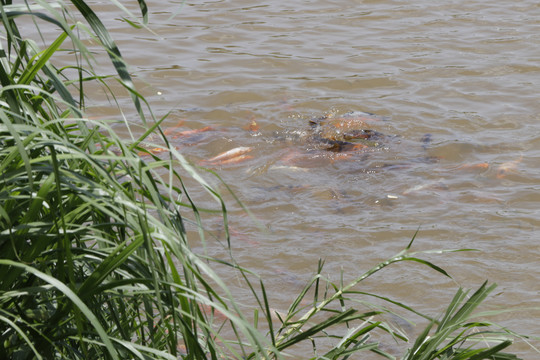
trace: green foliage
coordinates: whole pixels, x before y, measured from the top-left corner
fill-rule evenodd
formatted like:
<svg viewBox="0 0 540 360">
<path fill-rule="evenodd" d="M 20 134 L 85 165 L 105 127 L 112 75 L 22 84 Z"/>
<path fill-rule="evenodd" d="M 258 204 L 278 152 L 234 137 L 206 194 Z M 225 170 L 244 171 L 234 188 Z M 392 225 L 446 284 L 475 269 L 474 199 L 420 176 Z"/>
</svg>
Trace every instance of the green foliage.
<svg viewBox="0 0 540 360">
<path fill-rule="evenodd" d="M 452 360 L 472 359 L 476 360 L 483 359 L 518 359 L 515 355 L 500 352 L 511 345 L 512 341 L 508 338 L 509 332 L 490 330 L 491 323 L 482 321 L 473 321 L 473 312 L 495 288 L 494 284 L 488 286 L 486 281 L 472 296 L 467 297 L 467 293 L 460 288 L 451 302 L 433 334 L 429 335 L 435 321 L 431 322 L 416 340 L 403 359 L 408 360 L 454 359 Z M 479 343 L 485 347 L 472 347 Z M 490 347 L 488 343 L 496 343 Z"/>
<path fill-rule="evenodd" d="M 367 351 L 389 358 L 393 356 L 381 350 L 376 339 L 383 332 L 397 341 L 408 341 L 407 336 L 379 316 L 392 312 L 365 299 L 377 299 L 428 319 L 431 324 L 418 338 L 403 359 L 513 359 L 501 351 L 511 343 L 512 333 L 490 331 L 486 322 L 472 321 L 472 313 L 494 287 L 484 285 L 468 299 L 460 289 L 440 322 L 423 315 L 400 302 L 357 290 L 362 281 L 394 263 L 406 261 L 418 262 L 446 276 L 446 272 L 410 251 L 412 243 L 400 253 L 363 274 L 349 284 L 335 284 L 321 275 L 322 261 L 315 276 L 293 302 L 285 315 L 271 309 L 263 282 L 254 285 L 250 280 L 254 275 L 231 260 L 227 265 L 242 276 L 259 306 L 252 322 L 246 319 L 230 291 L 210 265 L 218 261 L 194 253 L 188 243 L 186 225 L 198 229 L 203 242 L 204 238 L 200 209 L 193 203 L 184 183 L 184 177 L 191 177 L 216 200 L 226 228 L 226 208 L 220 196 L 172 146 L 168 158 L 146 161 L 137 154 L 146 151 L 142 144 L 150 134 L 157 134 L 168 144 L 151 112 L 135 89 L 119 50 L 97 15 L 84 1 L 73 0 L 79 19 L 65 7 L 40 1 L 35 5 L 0 5 L 5 40 L 0 51 L 0 314 L 0 358 L 163 359 L 282 358 L 298 344 L 311 343 L 315 359 L 346 359 L 356 352 Z M 121 83 L 130 95 L 145 131 L 140 138 L 127 142 L 116 134 L 108 122 L 83 118 L 85 81 L 99 81 L 105 86 L 104 77 L 93 72 L 91 53 L 77 36 L 79 32 L 98 40 L 108 54 Z M 43 49 L 34 41 L 22 34 L 16 24 L 19 19 L 37 23 L 52 23 L 60 29 L 60 34 Z M 75 65 L 60 69 L 54 66 L 55 54 L 69 46 L 75 57 Z M 138 27 L 146 27 L 147 8 L 143 0 L 139 0 L 143 22 L 127 12 L 128 23 Z M 495 334 L 492 346 L 472 346 Z M 329 340 L 334 345 L 318 347 L 319 340 Z M 217 314 L 226 316 L 225 325 L 216 322 Z M 266 325 L 259 325 L 259 311 Z M 77 75 L 74 80 L 67 75 L 74 71 Z M 148 112 L 152 121 L 145 121 Z"/>
<path fill-rule="evenodd" d="M 84 87 L 81 81 L 77 89 L 51 61 L 68 37 L 79 54 L 90 59 L 90 54 L 60 14 L 43 2 L 43 7 L 26 8 L 2 6 L 2 16 L 8 42 L 0 57 L 0 78 L 2 82 L 0 116 L 0 277 L 0 358 L 55 357 L 80 358 L 117 358 L 136 357 L 177 358 L 184 349 L 192 358 L 215 357 L 215 335 L 207 315 L 200 311 L 199 304 L 213 305 L 214 301 L 225 311 L 227 307 L 208 283 L 208 278 L 216 277 L 207 264 L 192 253 L 187 244 L 184 215 L 179 210 L 196 208 L 179 200 L 185 192 L 173 184 L 183 184 L 170 159 L 148 165 L 135 153 L 142 150 L 136 141 L 128 145 L 116 135 L 107 123 L 83 119 L 80 104 L 71 95 Z M 111 56 L 121 81 L 133 96 L 135 105 L 141 114 L 140 102 L 118 50 L 97 16 L 82 2 L 74 2 Z M 13 20 L 21 16 L 32 17 L 59 25 L 64 31 L 44 50 L 20 34 Z M 171 184 L 165 184 L 155 170 L 156 166 L 170 170 Z M 89 67 L 76 69 L 80 74 L 90 71 Z M 100 79 L 95 73 L 91 79 Z"/>
</svg>

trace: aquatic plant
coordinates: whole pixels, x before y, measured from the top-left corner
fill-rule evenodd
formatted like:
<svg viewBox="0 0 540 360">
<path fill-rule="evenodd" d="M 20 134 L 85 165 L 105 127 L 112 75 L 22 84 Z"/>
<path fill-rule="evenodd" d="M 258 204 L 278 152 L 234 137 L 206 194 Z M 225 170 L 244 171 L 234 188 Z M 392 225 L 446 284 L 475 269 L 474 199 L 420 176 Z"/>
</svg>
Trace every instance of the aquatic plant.
<svg viewBox="0 0 540 360">
<path fill-rule="evenodd" d="M 394 358 L 379 348 L 376 333 L 387 333 L 398 342 L 408 340 L 406 335 L 379 315 L 391 313 L 386 307 L 365 300 L 374 298 L 415 314 L 422 314 L 400 302 L 357 290 L 357 284 L 395 262 L 416 261 L 446 276 L 444 270 L 412 253 L 409 247 L 358 277 L 351 284 L 335 284 L 321 275 L 322 261 L 315 275 L 283 315 L 271 310 L 262 280 L 252 281 L 254 275 L 230 258 L 228 262 L 193 252 L 187 240 L 204 242 L 206 234 L 200 217 L 206 212 L 220 212 L 227 231 L 227 210 L 222 198 L 187 160 L 170 144 L 159 126 L 163 119 L 155 119 L 144 98 L 136 91 L 121 53 L 95 12 L 82 0 L 73 0 L 70 5 L 37 1 L 35 5 L 1 2 L 3 47 L 0 52 L 0 296 L 0 358 L 113 358 L 167 359 L 284 358 L 297 344 L 310 343 L 315 359 L 345 359 L 363 350 L 389 358 Z M 422 315 L 430 324 L 405 355 L 405 359 L 512 359 L 500 352 L 510 344 L 513 334 L 505 330 L 483 330 L 488 322 L 470 322 L 472 312 L 494 287 L 484 285 L 466 301 L 466 292 L 459 290 L 441 321 Z M 88 119 L 83 115 L 87 82 L 96 82 L 107 90 L 109 77 L 94 71 L 93 54 L 80 39 L 81 34 L 100 44 L 109 57 L 117 74 L 114 78 L 128 91 L 140 119 L 136 125 L 144 127 L 142 135 L 126 140 L 114 132 L 114 124 L 105 120 Z M 246 317 L 229 288 L 214 271 L 214 264 L 224 264 L 241 275 L 259 306 L 251 321 Z M 52 24 L 59 29 L 56 39 L 35 42 L 17 26 L 18 20 L 36 24 L 36 35 L 41 27 Z M 216 209 L 199 209 L 190 196 L 192 191 L 205 191 L 216 200 Z M 125 22 L 139 28 L 147 25 L 147 6 L 140 0 L 141 20 L 117 3 L 125 11 Z M 156 134 L 168 152 L 164 159 L 153 156 L 146 143 L 150 134 Z M 61 67 L 55 65 L 58 55 L 73 53 L 73 64 Z M 501 336 L 493 345 L 469 346 L 489 335 Z M 199 188 L 187 190 L 186 176 L 195 180 Z M 326 338 L 332 342 L 330 346 L 317 344 Z M 124 120 L 124 128 L 129 129 L 134 125 Z M 259 312 L 265 324 L 259 323 Z"/>
<path fill-rule="evenodd" d="M 389 359 L 417 360 L 442 359 L 519 359 L 515 355 L 503 352 L 519 335 L 486 320 L 488 316 L 496 313 L 475 313 L 476 309 L 495 288 L 495 284 L 484 283 L 469 297 L 469 291 L 459 288 L 440 320 L 425 315 L 401 302 L 372 293 L 357 290 L 360 283 L 386 267 L 398 262 L 409 261 L 421 263 L 445 276 L 449 276 L 445 271 L 432 263 L 417 257 L 420 253 L 411 252 L 414 236 L 407 247 L 396 255 L 372 268 L 348 284 L 341 283 L 337 284 L 323 278 L 321 272 L 323 263 L 319 262 L 319 267 L 316 274 L 290 306 L 286 314 L 277 314 L 280 326 L 275 330 L 276 336 L 270 331 L 273 345 L 279 350 L 283 350 L 300 342 L 310 340 L 317 359 L 346 359 L 354 353 L 367 350 Z M 401 342 L 412 342 L 399 326 L 388 320 L 385 315 L 394 315 L 407 322 L 407 317 L 403 317 L 403 313 L 418 315 L 428 321 L 428 325 L 401 357 L 383 351 L 380 346 L 381 332 L 386 333 L 397 344 Z M 317 354 L 316 338 L 333 339 L 332 346 L 321 354 Z M 327 315 L 323 321 L 309 321 L 316 318 L 321 312 Z M 393 305 L 402 310 L 399 314 L 390 310 L 387 305 Z M 272 318 L 267 310 L 266 317 L 268 322 L 272 324 Z M 441 253 L 469 250 L 454 250 L 434 251 Z M 377 299 L 386 304 L 376 303 L 368 299 Z M 313 298 L 307 301 L 307 294 L 312 294 Z M 298 306 L 304 302 L 309 304 L 303 307 Z M 334 334 L 328 331 L 335 328 Z M 254 354 L 247 358 L 254 358 Z"/>
</svg>

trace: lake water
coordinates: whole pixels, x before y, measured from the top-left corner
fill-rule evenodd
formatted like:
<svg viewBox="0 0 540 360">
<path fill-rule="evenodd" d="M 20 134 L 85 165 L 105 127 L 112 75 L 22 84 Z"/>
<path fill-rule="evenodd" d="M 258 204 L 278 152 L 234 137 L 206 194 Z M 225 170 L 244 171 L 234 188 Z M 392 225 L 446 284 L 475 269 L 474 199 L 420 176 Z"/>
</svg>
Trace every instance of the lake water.
<svg viewBox="0 0 540 360">
<path fill-rule="evenodd" d="M 419 228 L 414 250 L 473 248 L 481 251 L 427 256 L 454 277 L 453 281 L 419 265 L 402 263 L 366 281 L 365 290 L 389 296 L 435 316 L 441 313 L 458 285 L 477 288 L 485 279 L 500 284 L 485 309 L 517 308 L 523 311 L 497 317 L 497 321 L 519 332 L 540 337 L 538 322 L 540 302 L 540 250 L 538 246 L 540 219 L 540 34 L 538 27 L 540 7 L 537 1 L 451 1 L 347 0 L 275 1 L 265 4 L 243 0 L 231 1 L 222 0 L 197 2 L 163 1 L 150 4 L 150 27 L 153 32 L 130 29 L 107 3 L 96 3 L 131 68 L 139 90 L 150 103 L 157 118 L 171 112 L 163 128 L 179 126 L 178 131 L 212 127 L 196 136 L 172 141 L 194 164 L 237 146 L 251 147 L 253 158 L 237 164 L 213 166 L 258 220 L 248 217 L 228 195 L 233 253 L 241 264 L 259 273 L 266 281 L 273 307 L 285 310 L 303 283 L 314 273 L 319 257 L 326 260 L 324 273 L 337 282 L 342 268 L 348 280 L 404 248 Z M 373 126 L 391 139 L 364 155 L 341 161 L 308 150 L 309 145 L 293 137 L 309 128 L 308 120 L 328 114 L 341 115 L 351 111 L 369 112 L 385 118 Z M 92 116 L 110 116 L 116 112 L 98 93 L 89 102 Z M 539 357 L 526 344 L 514 347 L 526 360 Z M 220 256 L 221 247 L 213 248 L 212 236 L 208 236 L 210 254 Z M 217 222 L 208 222 L 209 228 L 224 240 Z M 308 158 L 290 162 L 287 155 L 296 152 Z M 238 285 L 233 274 L 222 273 L 234 289 Z M 248 291 L 241 287 L 235 290 L 240 298 Z M 120 99 L 127 109 L 130 99 Z M 256 132 L 246 129 L 256 122 Z"/>
</svg>

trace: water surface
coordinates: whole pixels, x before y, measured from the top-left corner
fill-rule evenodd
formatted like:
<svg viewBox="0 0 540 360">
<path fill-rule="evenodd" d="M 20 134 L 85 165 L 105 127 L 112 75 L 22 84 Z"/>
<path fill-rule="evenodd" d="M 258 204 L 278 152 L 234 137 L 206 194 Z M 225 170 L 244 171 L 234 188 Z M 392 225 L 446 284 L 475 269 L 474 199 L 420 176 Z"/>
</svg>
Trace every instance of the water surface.
<svg viewBox="0 0 540 360">
<path fill-rule="evenodd" d="M 538 21 L 540 6 L 536 1 L 415 1 L 275 1 L 265 4 L 241 0 L 188 2 L 172 1 L 153 2 L 150 7 L 151 32 L 128 29 L 117 13 L 103 4 L 100 8 L 132 70 L 137 85 L 159 117 L 171 111 L 164 127 L 174 127 L 181 121 L 182 131 L 210 126 L 214 129 L 188 141 L 176 140 L 186 157 L 196 163 L 238 146 L 253 146 L 253 160 L 216 168 L 254 215 L 259 225 L 230 200 L 233 251 L 240 263 L 265 277 L 275 308 L 286 307 L 301 285 L 315 271 L 318 258 L 326 259 L 325 272 L 338 281 L 341 268 L 348 280 L 405 247 L 417 229 L 416 249 L 474 248 L 482 251 L 428 257 L 452 274 L 454 282 L 420 266 L 401 264 L 365 284 L 367 290 L 385 294 L 437 316 L 452 296 L 456 286 L 477 287 L 486 279 L 499 284 L 496 294 L 488 303 L 488 308 L 530 308 L 539 306 L 540 251 L 538 247 L 540 184 L 540 105 L 538 98 L 540 63 Z M 368 158 L 349 161 L 316 161 L 309 165 L 291 166 L 280 162 L 284 155 L 302 146 L 278 136 L 306 130 L 309 119 L 329 113 L 341 114 L 364 110 L 387 118 L 377 129 L 398 139 L 372 152 Z M 499 318 L 501 323 L 520 332 L 540 336 L 537 321 L 540 311 L 527 310 Z M 112 114 L 105 98 L 95 97 L 90 112 L 98 117 Z M 538 355 L 521 343 L 517 348 L 526 359 L 534 359 Z M 254 134 L 245 128 L 255 121 L 259 128 Z M 421 140 L 430 133 L 429 145 Z M 237 289 L 240 297 L 246 289 Z"/>
</svg>

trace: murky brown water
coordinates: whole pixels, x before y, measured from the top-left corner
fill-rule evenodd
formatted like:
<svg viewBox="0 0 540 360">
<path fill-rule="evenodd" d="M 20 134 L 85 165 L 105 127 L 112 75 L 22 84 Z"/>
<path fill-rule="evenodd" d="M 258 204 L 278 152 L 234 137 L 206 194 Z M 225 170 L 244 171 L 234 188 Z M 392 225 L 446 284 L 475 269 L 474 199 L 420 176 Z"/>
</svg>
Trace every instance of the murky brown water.
<svg viewBox="0 0 540 360">
<path fill-rule="evenodd" d="M 239 0 L 188 2 L 181 8 L 181 1 L 154 2 L 150 5 L 152 33 L 128 29 L 105 4 L 100 8 L 132 69 L 137 85 L 159 118 L 172 110 L 165 127 L 174 126 L 183 119 L 182 131 L 210 126 L 214 129 L 186 142 L 175 142 L 194 163 L 238 146 L 251 146 L 254 159 L 217 169 L 259 221 L 265 232 L 230 201 L 234 253 L 241 264 L 262 274 L 276 308 L 285 307 L 316 268 L 318 258 L 326 259 L 326 272 L 337 281 L 341 267 L 349 279 L 402 249 L 420 226 L 416 249 L 474 248 L 482 251 L 429 257 L 451 273 L 459 285 L 476 288 L 486 279 L 499 284 L 497 295 L 489 301 L 489 308 L 527 308 L 539 306 L 540 251 L 537 245 L 540 221 L 540 103 L 537 96 L 540 85 L 540 36 L 538 30 L 540 7 L 537 1 L 400 1 L 396 0 L 274 1 L 268 4 Z M 292 166 L 279 160 L 299 146 L 275 135 L 303 131 L 311 117 L 331 112 L 342 114 L 351 111 L 365 111 L 388 117 L 376 130 L 398 138 L 364 157 L 346 161 L 318 161 Z M 365 284 L 367 290 L 387 295 L 437 316 L 457 285 L 434 272 L 412 264 L 401 264 Z M 527 310 L 499 318 L 504 325 L 524 333 L 539 336 L 539 311 Z M 89 113 L 106 116 L 114 113 L 97 94 Z M 525 345 L 517 347 L 530 360 L 538 355 Z M 253 120 L 261 127 L 255 136 L 245 129 Z M 426 147 L 421 138 L 431 133 L 431 143 Z M 429 157 L 439 159 L 435 163 L 422 160 Z"/>
</svg>

